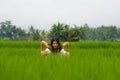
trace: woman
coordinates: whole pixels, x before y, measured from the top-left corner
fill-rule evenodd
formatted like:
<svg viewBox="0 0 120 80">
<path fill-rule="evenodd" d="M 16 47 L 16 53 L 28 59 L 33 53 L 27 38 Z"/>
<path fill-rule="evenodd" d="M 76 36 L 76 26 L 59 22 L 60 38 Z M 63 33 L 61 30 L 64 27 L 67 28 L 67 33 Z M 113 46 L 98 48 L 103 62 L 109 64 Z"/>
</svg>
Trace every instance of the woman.
<svg viewBox="0 0 120 80">
<path fill-rule="evenodd" d="M 69 42 L 66 42 L 61 45 L 58 38 L 54 37 L 53 37 L 51 41 L 51 42 L 50 46 L 47 42 L 43 41 L 41 43 L 41 54 L 44 56 L 46 56 L 52 52 L 54 54 L 61 54 L 67 56 L 68 56 L 70 55 L 69 50 Z M 43 50 L 43 46 L 47 47 L 45 48 L 47 49 Z M 66 52 L 64 49 L 66 46 Z"/>
</svg>

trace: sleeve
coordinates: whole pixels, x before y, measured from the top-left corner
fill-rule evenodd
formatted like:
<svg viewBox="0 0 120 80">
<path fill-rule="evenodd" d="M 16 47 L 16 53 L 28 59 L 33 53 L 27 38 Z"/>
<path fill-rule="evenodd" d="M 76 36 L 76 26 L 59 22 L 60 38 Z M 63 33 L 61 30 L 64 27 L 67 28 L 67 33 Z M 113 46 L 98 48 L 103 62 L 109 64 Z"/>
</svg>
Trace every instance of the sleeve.
<svg viewBox="0 0 120 80">
<path fill-rule="evenodd" d="M 60 53 L 64 55 L 65 55 L 66 51 L 63 49 L 61 49 Z"/>
<path fill-rule="evenodd" d="M 51 53 L 51 51 L 47 48 L 44 50 L 49 53 Z"/>
</svg>

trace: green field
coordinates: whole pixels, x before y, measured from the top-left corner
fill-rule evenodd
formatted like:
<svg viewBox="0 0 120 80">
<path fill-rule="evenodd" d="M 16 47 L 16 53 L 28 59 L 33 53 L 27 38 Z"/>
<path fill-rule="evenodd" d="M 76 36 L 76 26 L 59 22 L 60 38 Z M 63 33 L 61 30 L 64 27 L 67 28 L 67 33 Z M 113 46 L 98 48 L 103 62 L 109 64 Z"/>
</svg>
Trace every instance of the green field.
<svg viewBox="0 0 120 80">
<path fill-rule="evenodd" d="M 0 80 L 120 80 L 120 43 L 118 42 L 70 42 L 70 51 L 71 55 L 72 56 L 68 57 L 57 55 L 50 55 L 46 57 L 41 56 L 39 49 L 40 45 L 39 47 L 40 42 L 25 42 L 20 41 L 16 42 L 9 41 L 5 42 L 6 41 L 1 41 L 0 44 Z"/>
</svg>

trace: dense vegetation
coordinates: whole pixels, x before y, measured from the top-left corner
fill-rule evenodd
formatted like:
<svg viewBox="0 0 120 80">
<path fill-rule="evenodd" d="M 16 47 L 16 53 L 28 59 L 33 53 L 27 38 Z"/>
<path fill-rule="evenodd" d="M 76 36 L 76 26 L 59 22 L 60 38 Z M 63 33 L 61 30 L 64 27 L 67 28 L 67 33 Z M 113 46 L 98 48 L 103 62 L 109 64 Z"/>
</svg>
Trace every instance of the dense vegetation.
<svg viewBox="0 0 120 80">
<path fill-rule="evenodd" d="M 11 41 L 5 42 L 7 41 L 1 41 L 0 44 L 0 79 L 3 80 L 119 80 L 120 78 L 119 73 L 120 75 L 120 43 L 118 42 L 70 42 L 70 51 L 71 55 L 70 57 L 66 57 L 58 55 L 50 55 L 46 57 L 44 57 L 40 55 L 39 47 L 40 42 L 25 42 L 19 41 L 13 42 L 15 41 Z"/>
<path fill-rule="evenodd" d="M 50 30 L 48 31 L 36 29 L 35 30 L 34 26 L 30 26 L 29 30 L 27 31 L 16 26 L 11 23 L 11 21 L 4 21 L 6 22 L 1 22 L 0 25 L 0 40 L 30 40 L 28 41 L 35 40 L 50 40 L 52 36 L 57 36 L 59 37 L 61 41 L 73 41 L 86 40 L 103 41 L 119 41 L 120 39 L 120 28 L 118 28 L 119 26 L 117 27 L 113 25 L 107 26 L 101 25 L 103 26 L 99 26 L 96 28 L 90 28 L 87 24 L 79 26 L 75 25 L 73 25 L 73 26 L 62 23 L 53 24 Z"/>
</svg>

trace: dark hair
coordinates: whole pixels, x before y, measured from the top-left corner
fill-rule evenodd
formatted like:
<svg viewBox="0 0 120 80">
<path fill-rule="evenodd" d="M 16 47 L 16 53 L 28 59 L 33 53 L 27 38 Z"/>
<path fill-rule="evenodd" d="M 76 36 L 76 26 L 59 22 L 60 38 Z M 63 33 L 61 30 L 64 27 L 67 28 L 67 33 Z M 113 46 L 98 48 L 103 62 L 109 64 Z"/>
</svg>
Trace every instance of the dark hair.
<svg viewBox="0 0 120 80">
<path fill-rule="evenodd" d="M 60 52 L 62 48 L 59 40 L 58 37 L 53 37 L 51 40 L 51 50 L 53 53 L 58 52 Z M 54 49 L 52 45 L 54 41 L 56 41 L 58 45 L 58 48 L 56 49 Z"/>
</svg>

